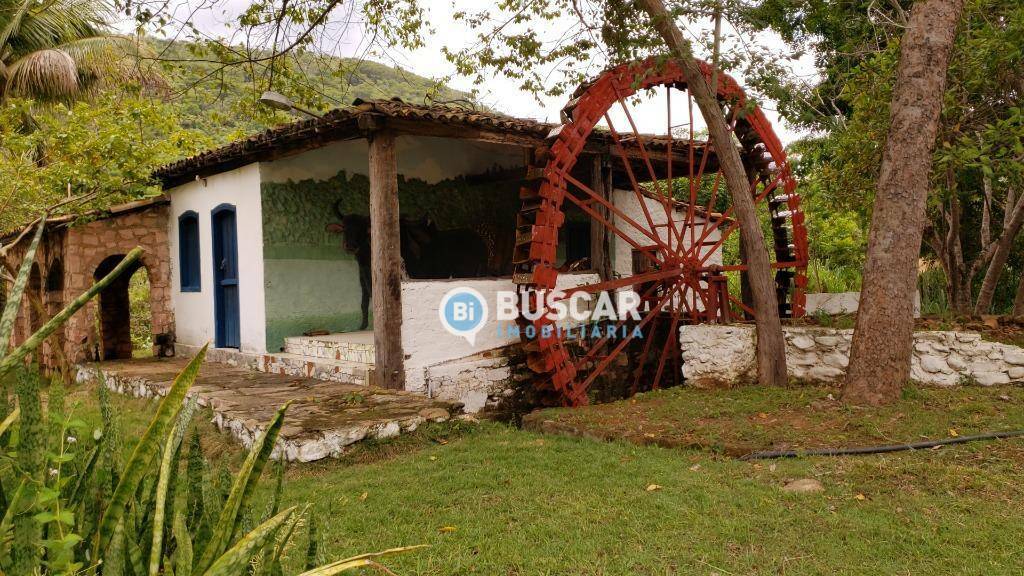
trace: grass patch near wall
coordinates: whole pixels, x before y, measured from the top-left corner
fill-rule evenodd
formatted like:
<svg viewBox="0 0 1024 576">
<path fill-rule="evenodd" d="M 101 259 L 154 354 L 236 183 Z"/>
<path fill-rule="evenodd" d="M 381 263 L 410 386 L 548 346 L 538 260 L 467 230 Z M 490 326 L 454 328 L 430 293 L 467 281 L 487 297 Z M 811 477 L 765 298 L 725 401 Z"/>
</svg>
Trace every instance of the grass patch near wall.
<svg viewBox="0 0 1024 576">
<path fill-rule="evenodd" d="M 1020 546 L 1024 508 L 1024 441 L 980 443 L 923 452 L 850 458 L 812 458 L 771 462 L 743 462 L 708 451 L 541 435 L 493 423 L 432 427 L 394 441 L 363 445 L 344 460 L 289 466 L 284 488 L 284 504 L 312 502 L 327 559 L 387 547 L 426 543 L 431 548 L 387 559 L 387 566 L 399 574 L 491 574 L 514 575 L 553 574 L 1020 574 L 1024 569 Z M 852 413 L 835 422 L 830 438 L 878 438 L 906 434 L 938 434 L 952 421 L 965 433 L 1001 422 L 1009 426 L 1020 424 L 1023 390 L 970 388 L 959 390 L 912 390 L 897 407 L 877 413 Z M 668 391 L 645 395 L 627 406 L 646 406 L 666 420 L 674 409 L 683 412 L 678 421 L 696 417 L 728 418 L 771 438 L 809 436 L 809 428 L 786 430 L 787 422 L 767 423 L 786 410 L 819 411 L 812 404 L 824 389 L 786 389 L 778 390 Z M 137 436 L 155 402 L 118 398 L 127 440 Z M 218 459 L 236 463 L 240 452 L 209 424 L 201 422 L 204 447 L 223 446 Z M 789 479 L 810 477 L 823 482 L 822 493 L 797 495 L 781 490 Z M 74 394 L 83 400 L 79 413 L 89 422 L 97 421 L 90 387 Z M 285 573 L 292 573 L 305 551 L 290 550 Z M 840 409 L 822 408 L 821 423 L 843 415 Z M 265 479 L 260 488 L 264 502 L 273 482 Z M 955 412 L 932 423 L 944 407 Z M 997 399 L 998 393 L 1011 395 L 1012 403 Z M 634 416 L 623 411 L 624 426 Z M 580 413 L 609 409 L 595 406 Z"/>
<path fill-rule="evenodd" d="M 600 439 L 621 439 L 636 443 L 709 451 L 739 457 L 754 451 L 774 449 L 800 450 L 818 448 L 915 442 L 983 432 L 1024 429 L 1024 390 L 1015 386 L 937 388 L 908 385 L 899 401 L 885 407 L 867 408 L 848 406 L 840 400 L 841 388 L 828 386 L 795 385 L 781 388 L 746 386 L 729 389 L 705 390 L 683 387 L 640 394 L 629 400 L 574 409 L 554 409 L 537 412 L 526 417 L 526 427 Z M 1024 449 L 1024 438 L 1017 443 Z"/>
</svg>

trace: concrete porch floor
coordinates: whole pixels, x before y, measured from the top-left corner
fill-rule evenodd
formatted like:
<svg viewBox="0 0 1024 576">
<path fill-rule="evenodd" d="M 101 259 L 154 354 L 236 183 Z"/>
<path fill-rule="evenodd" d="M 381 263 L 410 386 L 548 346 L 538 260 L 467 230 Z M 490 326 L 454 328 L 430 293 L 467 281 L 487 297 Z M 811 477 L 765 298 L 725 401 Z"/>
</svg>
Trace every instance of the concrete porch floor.
<svg viewBox="0 0 1024 576">
<path fill-rule="evenodd" d="M 280 406 L 292 399 L 275 451 L 275 456 L 302 462 L 340 456 L 348 446 L 366 438 L 388 438 L 414 429 L 424 422 L 449 420 L 455 408 L 452 404 L 429 399 L 415 393 L 333 382 L 304 377 L 262 373 L 244 368 L 205 362 L 190 393 L 198 395 L 198 404 L 212 409 L 214 423 L 248 447 Z M 111 360 L 82 366 L 78 375 L 79 381 L 95 379 L 102 370 L 109 389 L 136 397 L 153 397 L 165 395 L 176 375 L 187 365 L 187 358 Z"/>
</svg>

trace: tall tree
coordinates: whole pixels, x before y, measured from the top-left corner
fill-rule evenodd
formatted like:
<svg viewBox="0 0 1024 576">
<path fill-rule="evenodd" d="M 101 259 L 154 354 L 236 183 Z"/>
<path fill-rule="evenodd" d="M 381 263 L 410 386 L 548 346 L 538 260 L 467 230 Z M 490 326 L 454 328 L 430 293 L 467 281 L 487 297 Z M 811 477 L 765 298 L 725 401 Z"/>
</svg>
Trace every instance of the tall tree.
<svg viewBox="0 0 1024 576">
<path fill-rule="evenodd" d="M 687 84 L 708 126 L 711 142 L 714 146 L 740 226 L 748 267 L 747 275 L 756 313 L 756 362 L 759 382 L 764 385 L 784 385 L 787 381 L 787 372 L 784 341 L 769 260 L 760 223 L 751 197 L 748 192 L 749 183 L 739 152 L 733 144 L 733 137 L 728 128 L 722 108 L 694 58 L 691 46 L 674 22 L 661 0 L 642 0 L 642 6 L 650 17 L 654 27 L 682 65 Z"/>
<path fill-rule="evenodd" d="M 1012 216 L 1024 183 L 1024 118 L 1020 112 L 1024 90 L 1024 55 L 1019 48 L 1024 28 L 1024 6 L 1018 0 L 965 0 L 959 32 L 950 59 L 933 167 L 925 239 L 929 249 L 922 256 L 941 265 L 949 309 L 959 314 L 982 314 L 1007 305 L 1010 296 L 999 283 L 1001 278 L 1015 278 L 1021 266 L 1019 231 Z M 741 21 L 758 31 L 768 28 L 780 34 L 795 50 L 813 52 L 821 77 L 808 84 L 800 75 L 784 73 L 785 60 L 767 61 L 746 78 L 779 101 L 779 110 L 790 123 L 818 130 L 818 135 L 792 147 L 798 150 L 796 165 L 812 228 L 813 254 L 830 258 L 835 255 L 837 220 L 857 224 L 866 238 L 872 200 L 878 180 L 899 56 L 900 37 L 907 24 L 911 1 L 881 3 L 859 0 L 837 4 L 806 0 L 764 0 L 741 11 Z M 859 277 L 862 264 L 848 261 L 839 254 L 845 265 Z"/>
<path fill-rule="evenodd" d="M 709 129 L 711 140 L 722 161 L 721 167 L 749 257 L 750 287 L 758 286 L 753 293 L 758 322 L 758 381 L 767 384 L 783 384 L 787 377 L 782 333 L 763 233 L 758 224 L 749 192 L 750 185 L 732 141 L 734 137 L 727 129 L 722 109 L 694 60 L 696 48 L 715 56 L 717 46 L 711 33 L 702 41 L 691 44 L 678 30 L 675 19 L 714 21 L 721 5 L 673 0 L 670 12 L 662 1 L 654 2 L 627 0 L 510 0 L 471 11 L 456 13 L 456 17 L 477 32 L 477 42 L 457 50 L 445 50 L 461 75 L 474 76 L 478 84 L 486 83 L 487 71 L 520 81 L 522 90 L 553 96 L 561 96 L 597 75 L 604 67 L 654 56 L 664 56 L 666 44 L 683 65 L 688 86 Z M 735 46 L 722 46 L 722 56 L 718 61 L 736 63 Z"/>
<path fill-rule="evenodd" d="M 896 399 L 909 376 L 913 326 L 913 295 L 916 287 L 917 267 L 925 225 L 930 173 L 949 61 L 964 0 L 924 0 L 914 3 L 902 41 L 896 81 L 890 112 L 890 122 L 872 214 L 860 307 L 857 317 L 844 396 L 848 402 L 877 405 Z"/>
</svg>

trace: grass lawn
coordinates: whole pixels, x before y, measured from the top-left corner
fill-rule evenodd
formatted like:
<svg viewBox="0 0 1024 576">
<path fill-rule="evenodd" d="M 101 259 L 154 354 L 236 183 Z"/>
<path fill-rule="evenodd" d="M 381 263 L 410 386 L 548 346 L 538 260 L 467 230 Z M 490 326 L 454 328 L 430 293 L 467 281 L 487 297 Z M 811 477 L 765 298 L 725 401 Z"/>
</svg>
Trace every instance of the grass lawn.
<svg viewBox="0 0 1024 576">
<path fill-rule="evenodd" d="M 841 393 L 838 387 L 797 385 L 783 388 L 741 387 L 725 390 L 703 390 L 683 387 L 640 394 L 627 401 L 590 406 L 580 409 L 552 409 L 529 414 L 525 419 L 527 428 L 601 439 L 625 439 L 635 443 L 708 450 L 734 456 L 767 449 L 800 449 L 905 443 L 992 431 L 1024 429 L 1024 389 L 1012 386 L 940 388 L 907 386 L 898 402 L 881 408 L 862 408 L 848 406 L 838 400 Z"/>
<path fill-rule="evenodd" d="M 432 547 L 385 561 L 398 574 L 1021 574 L 1024 570 L 1024 440 L 978 443 L 923 452 L 861 457 L 742 462 L 714 451 L 536 434 L 497 424 L 431 426 L 412 436 L 363 446 L 343 460 L 290 467 L 285 490 L 288 503 L 309 502 L 320 519 L 328 558 L 424 542 Z M 855 414 L 873 424 L 849 428 L 852 415 L 836 428 L 850 440 L 944 433 L 955 425 L 968 434 L 972 428 L 1021 425 L 1022 389 L 981 390 L 913 391 L 899 406 L 875 415 Z M 661 421 L 693 400 L 732 422 L 751 424 L 729 433 L 759 445 L 793 436 L 818 436 L 843 409 L 819 409 L 789 388 L 778 394 L 745 388 L 735 391 L 670 391 L 646 395 L 628 407 L 661 399 Z M 138 435 L 155 403 L 118 397 L 127 438 Z M 201 428 L 212 460 L 238 462 L 239 452 L 205 422 Z M 807 428 L 761 425 L 806 401 Z M 780 489 L 793 478 L 816 478 L 826 486 L 823 493 L 797 495 Z M 80 417 L 98 423 L 92 389 L 82 388 L 73 395 L 82 401 Z M 968 397 L 977 408 L 955 409 Z M 933 402 L 946 408 L 913 410 Z M 293 549 L 291 562 L 297 562 L 303 551 Z"/>
</svg>

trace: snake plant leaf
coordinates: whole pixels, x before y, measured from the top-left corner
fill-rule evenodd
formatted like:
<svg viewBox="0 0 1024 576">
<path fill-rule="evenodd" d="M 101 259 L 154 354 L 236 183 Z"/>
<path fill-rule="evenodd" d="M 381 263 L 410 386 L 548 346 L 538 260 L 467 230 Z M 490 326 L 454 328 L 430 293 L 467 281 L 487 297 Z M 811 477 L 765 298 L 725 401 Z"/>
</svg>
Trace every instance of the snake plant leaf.
<svg viewBox="0 0 1024 576">
<path fill-rule="evenodd" d="M 426 544 L 388 549 L 380 552 L 364 554 L 340 560 L 330 564 L 304 572 L 298 576 L 333 576 L 355 568 L 378 565 L 375 559 L 428 547 Z"/>
<path fill-rule="evenodd" d="M 179 411 L 186 394 L 196 378 L 206 353 L 208 344 L 203 347 L 175 379 L 167 394 L 161 401 L 149 426 L 140 439 L 123 471 L 112 496 L 101 518 L 93 556 L 98 558 L 101 552 L 108 546 L 117 524 L 121 521 L 132 498 L 148 471 L 153 459 L 159 451 L 159 444 L 167 437 L 167 430 Z"/>
<path fill-rule="evenodd" d="M 10 292 L 0 320 L 0 357 L 4 356 L 7 352 L 24 291 L 27 285 L 35 255 L 45 227 L 45 216 L 40 222 L 31 242 L 24 256 L 16 279 Z"/>
<path fill-rule="evenodd" d="M 210 566 L 215 558 L 221 555 L 230 544 L 237 530 L 241 517 L 240 513 L 251 497 L 256 487 L 263 469 L 270 457 L 284 420 L 285 413 L 290 404 L 290 402 L 280 408 L 266 428 L 255 441 L 233 484 L 210 540 L 206 545 L 201 556 L 201 561 L 194 572 L 201 574 Z"/>
<path fill-rule="evenodd" d="M 140 534 L 135 534 L 125 531 L 126 557 L 127 561 L 130 565 L 133 576 L 141 575 L 145 573 L 145 568 L 143 564 L 142 551 L 139 543 L 136 537 Z"/>
<path fill-rule="evenodd" d="M 302 518 L 302 513 L 294 517 L 288 524 L 281 538 L 279 538 L 271 557 L 266 559 L 261 566 L 257 576 L 273 576 L 281 574 L 281 559 L 284 550 L 290 542 L 295 529 Z"/>
<path fill-rule="evenodd" d="M 168 436 L 163 451 L 156 490 L 151 549 L 149 560 L 149 576 L 158 576 L 160 569 L 161 558 L 163 557 L 163 546 L 165 518 L 167 507 L 167 497 L 172 465 L 177 463 L 175 457 L 176 451 L 175 442 L 181 437 L 178 433 L 179 422 Z"/>
<path fill-rule="evenodd" d="M 20 414 L 20 407 L 15 407 L 13 411 L 0 423 L 0 436 L 2 436 L 18 418 Z"/>
<path fill-rule="evenodd" d="M 240 573 L 254 555 L 272 538 L 279 528 L 287 522 L 295 511 L 297 507 L 290 507 L 257 527 L 243 537 L 231 548 L 214 561 L 209 569 L 203 572 L 204 576 L 235 576 Z"/>
<path fill-rule="evenodd" d="M 26 356 L 36 349 L 53 333 L 59 328 L 75 313 L 110 284 L 140 258 L 143 252 L 142 248 L 136 247 L 128 253 L 114 269 L 103 278 L 95 283 L 84 293 L 78 297 L 53 317 L 21 344 L 0 360 L 0 377 L 5 374 L 14 367 L 20 365 Z"/>
<path fill-rule="evenodd" d="M 191 576 L 191 572 L 193 563 L 193 556 L 192 539 L 189 533 L 184 516 L 180 512 L 176 512 L 174 517 L 172 531 L 175 539 L 176 547 L 173 565 L 176 576 Z"/>
<path fill-rule="evenodd" d="M 11 554 L 10 546 L 12 541 L 11 534 L 13 526 L 13 519 L 18 512 L 21 505 L 21 499 L 25 492 L 26 480 L 22 480 L 11 496 L 4 514 L 0 521 L 0 559 L 10 560 Z"/>
<path fill-rule="evenodd" d="M 197 397 L 193 395 L 186 399 L 180 411 L 177 422 L 168 436 L 163 451 L 154 501 L 152 539 L 151 552 L 149 558 L 149 575 L 156 576 L 160 573 L 160 559 L 164 556 L 163 551 L 165 527 L 169 527 L 167 521 L 168 503 L 174 501 L 174 492 L 173 488 L 179 463 L 180 448 L 184 433 L 188 427 L 195 412 L 197 404 Z"/>
</svg>

